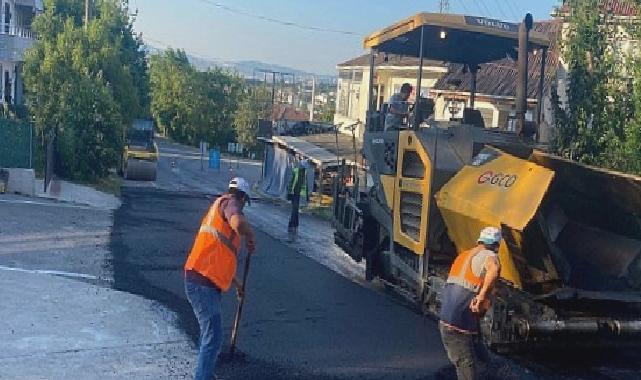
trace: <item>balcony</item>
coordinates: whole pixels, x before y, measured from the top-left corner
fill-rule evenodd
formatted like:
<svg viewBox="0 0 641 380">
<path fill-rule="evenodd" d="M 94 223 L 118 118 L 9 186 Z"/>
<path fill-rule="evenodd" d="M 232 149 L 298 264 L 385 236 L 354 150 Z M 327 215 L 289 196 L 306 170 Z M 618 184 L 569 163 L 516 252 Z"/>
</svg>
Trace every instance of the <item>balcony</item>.
<svg viewBox="0 0 641 380">
<path fill-rule="evenodd" d="M 12 25 L 5 23 L 0 23 L 0 61 L 20 62 L 24 60 L 24 52 L 34 44 L 36 40 L 36 36 L 30 27 Z"/>
<path fill-rule="evenodd" d="M 0 35 L 14 36 L 23 38 L 34 39 L 36 38 L 35 33 L 31 30 L 30 26 L 19 26 L 11 25 L 4 23 L 0 23 Z"/>
</svg>

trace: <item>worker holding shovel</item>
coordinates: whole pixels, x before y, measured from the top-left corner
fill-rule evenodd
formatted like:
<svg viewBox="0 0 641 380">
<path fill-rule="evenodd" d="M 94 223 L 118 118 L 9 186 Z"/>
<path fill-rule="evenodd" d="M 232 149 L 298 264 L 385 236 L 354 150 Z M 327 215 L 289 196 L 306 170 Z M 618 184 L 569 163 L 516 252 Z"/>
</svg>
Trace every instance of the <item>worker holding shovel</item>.
<svg viewBox="0 0 641 380">
<path fill-rule="evenodd" d="M 198 321 L 200 329 L 198 364 L 195 375 L 195 380 L 210 380 L 214 378 L 216 365 L 223 338 L 221 314 L 221 303 L 222 293 L 228 290 L 233 284 L 236 288 L 242 305 L 243 296 L 249 259 L 255 248 L 255 234 L 241 211 L 249 201 L 250 186 L 244 178 L 233 178 L 230 183 L 228 192 L 217 199 L 204 217 L 185 266 L 185 286 L 186 294 Z M 246 261 L 244 279 L 242 285 L 236 279 L 237 256 L 240 250 L 242 238 L 246 243 L 248 254 Z M 236 325 L 239 319 L 237 314 Z"/>
</svg>

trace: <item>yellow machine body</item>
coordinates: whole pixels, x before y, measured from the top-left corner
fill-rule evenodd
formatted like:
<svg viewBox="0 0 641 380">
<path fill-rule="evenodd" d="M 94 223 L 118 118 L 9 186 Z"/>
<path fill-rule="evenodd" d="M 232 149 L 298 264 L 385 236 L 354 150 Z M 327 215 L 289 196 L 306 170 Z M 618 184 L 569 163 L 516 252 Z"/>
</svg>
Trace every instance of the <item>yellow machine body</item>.
<svg viewBox="0 0 641 380">
<path fill-rule="evenodd" d="M 550 170 L 528 161 L 497 151 L 497 156 L 485 163 L 466 166 L 449 181 L 436 195 L 436 200 L 448 230 L 449 237 L 460 251 L 477 245 L 478 231 L 487 226 L 503 227 L 504 235 L 508 235 L 500 247 L 499 256 L 502 267 L 501 276 L 518 288 L 522 288 L 522 279 L 515 261 L 522 259 L 514 254 L 521 251 L 522 234 L 536 213 L 554 177 L 554 173 Z M 549 255 L 541 258 L 551 281 L 558 276 Z"/>
<path fill-rule="evenodd" d="M 413 131 L 401 131 L 399 135 L 399 157 L 398 162 L 408 162 L 412 165 L 397 165 L 397 181 L 395 185 L 396 193 L 394 199 L 394 210 L 398 210 L 394 214 L 394 240 L 419 255 L 424 253 L 426 245 L 426 239 L 429 221 L 430 188 L 431 166 L 430 157 Z"/>
</svg>

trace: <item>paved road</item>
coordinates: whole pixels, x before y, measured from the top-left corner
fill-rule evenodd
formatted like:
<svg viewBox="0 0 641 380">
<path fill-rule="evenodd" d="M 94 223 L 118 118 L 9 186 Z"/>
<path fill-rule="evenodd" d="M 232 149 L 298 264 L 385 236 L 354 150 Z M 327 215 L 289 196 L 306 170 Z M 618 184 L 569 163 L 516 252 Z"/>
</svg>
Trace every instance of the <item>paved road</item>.
<svg viewBox="0 0 641 380">
<path fill-rule="evenodd" d="M 175 315 L 156 302 L 127 293 L 114 290 L 109 248 L 111 237 L 112 214 L 109 210 L 3 194 L 0 198 L 0 354 L 0 380 L 47 380 L 162 379 L 171 380 L 190 377 L 193 359 L 192 342 L 177 326 Z"/>
<path fill-rule="evenodd" d="M 245 313 L 239 339 L 240 350 L 247 355 L 244 362 L 223 363 L 219 372 L 224 379 L 428 379 L 447 364 L 434 321 L 424 318 L 393 299 L 360 285 L 359 278 L 362 268 L 354 264 L 340 264 L 341 260 L 327 260 L 326 264 L 344 270 L 344 277 L 300 253 L 304 248 L 304 241 L 298 246 L 285 245 L 280 239 L 285 236 L 271 226 L 285 223 L 286 211 L 272 205 L 256 204 L 248 210 L 249 214 L 271 215 L 255 226 L 258 230 L 258 252 L 252 263 Z M 114 215 L 114 226 L 111 244 L 115 288 L 159 300 L 178 313 L 182 326 L 195 340 L 197 327 L 183 292 L 182 266 L 202 216 L 211 201 L 203 192 L 212 189 L 223 190 L 228 174 L 200 173 L 200 161 L 193 159 L 192 150 L 182 150 L 176 145 L 160 144 L 164 153 L 177 154 L 177 168 L 172 171 L 167 155 L 161 158 L 158 180 L 155 186 L 136 185 L 123 187 L 123 205 Z M 229 294 L 224 301 L 225 330 L 229 331 L 235 309 L 235 298 Z M 253 162 L 240 165 L 237 171 L 255 181 L 260 174 L 260 165 Z M 318 242 L 326 247 L 314 247 L 317 251 L 339 253 L 326 238 Z"/>
<path fill-rule="evenodd" d="M 256 202 L 247 212 L 258 231 L 258 253 L 253 261 L 245 313 L 241 328 L 239 346 L 246 360 L 222 363 L 219 373 L 225 379 L 449 379 L 454 377 L 442 349 L 435 322 L 417 314 L 410 308 L 363 281 L 363 267 L 353 263 L 332 244 L 330 225 L 304 216 L 305 234 L 297 244 L 285 244 L 287 210 L 271 204 Z M 222 172 L 201 171 L 197 150 L 162 141 L 158 181 L 154 184 L 128 182 L 123 189 L 123 206 L 114 214 L 114 228 L 111 241 L 115 288 L 158 300 L 178 313 L 180 326 L 196 341 L 197 326 L 183 292 L 182 265 L 202 216 L 212 199 L 207 195 L 221 193 L 229 178 L 237 174 L 255 181 L 259 178 L 260 164 L 250 162 L 232 163 L 233 173 L 229 171 L 229 162 L 224 162 Z M 529 363 L 526 368 L 511 360 L 499 359 L 493 368 L 493 378 L 508 379 L 639 379 L 636 368 L 623 365 L 616 369 L 589 361 L 580 352 L 562 352 L 559 357 L 568 358 L 568 366 L 559 363 L 542 366 Z M 225 330 L 229 331 L 235 308 L 235 298 L 229 294 L 224 301 Z M 174 169 L 170 164 L 172 157 L 178 163 Z"/>
</svg>

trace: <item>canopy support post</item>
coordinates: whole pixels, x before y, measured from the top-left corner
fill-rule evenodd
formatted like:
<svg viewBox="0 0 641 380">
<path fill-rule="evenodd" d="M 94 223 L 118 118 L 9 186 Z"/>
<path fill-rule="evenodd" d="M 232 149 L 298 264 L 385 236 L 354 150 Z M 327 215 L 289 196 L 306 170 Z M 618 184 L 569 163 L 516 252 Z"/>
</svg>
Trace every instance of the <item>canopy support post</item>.
<svg viewBox="0 0 641 380">
<path fill-rule="evenodd" d="M 419 61 L 419 69 L 416 89 L 415 92 L 414 120 L 414 129 L 418 130 L 420 126 L 419 114 L 421 116 L 420 105 L 421 89 L 423 72 L 424 56 L 424 37 L 425 27 L 421 25 L 420 36 Z"/>
<path fill-rule="evenodd" d="M 519 28 L 519 39 L 518 62 L 518 78 L 516 98 L 516 127 L 518 135 L 522 134 L 525 124 L 525 117 L 527 110 L 528 80 L 528 63 L 529 41 L 529 33 L 533 26 L 533 20 L 532 15 L 528 13 L 525 17 Z"/>
<path fill-rule="evenodd" d="M 467 65 L 472 77 L 471 84 L 470 100 L 469 105 L 470 110 L 475 108 L 475 104 L 477 89 L 477 79 L 478 67 L 477 63 L 472 65 Z"/>
<path fill-rule="evenodd" d="M 536 137 L 535 141 L 538 142 L 540 141 L 540 131 L 542 119 L 543 102 L 543 98 L 545 79 L 546 66 L 547 54 L 547 48 L 541 48 L 541 54 L 540 77 L 538 87 L 537 110 L 537 116 Z"/>
<path fill-rule="evenodd" d="M 374 89 L 375 67 L 375 59 L 376 53 L 375 49 L 370 49 L 370 61 L 369 80 L 368 103 L 368 114 L 372 115 L 371 114 L 376 111 L 376 97 L 374 94 Z"/>
</svg>

